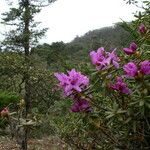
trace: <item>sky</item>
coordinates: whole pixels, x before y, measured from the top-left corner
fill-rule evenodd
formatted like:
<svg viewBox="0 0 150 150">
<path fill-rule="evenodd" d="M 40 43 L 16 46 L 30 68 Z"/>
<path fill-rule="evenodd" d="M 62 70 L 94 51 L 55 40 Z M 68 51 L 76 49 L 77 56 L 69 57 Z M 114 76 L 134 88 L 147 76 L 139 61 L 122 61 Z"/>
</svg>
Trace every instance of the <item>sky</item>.
<svg viewBox="0 0 150 150">
<path fill-rule="evenodd" d="M 81 36 L 83 35 L 90 30 L 98 29 L 103 27 L 115 25 L 113 24 L 121 21 L 121 19 L 125 21 L 130 21 L 134 19 L 134 15 L 133 14 L 137 9 L 135 6 L 131 5 L 127 5 L 125 1 L 123 0 L 57 0 L 56 2 L 47 7 L 43 8 L 41 12 L 35 18 L 36 21 L 40 21 L 42 22 L 41 27 L 48 27 L 49 29 L 45 36 L 41 41 L 43 43 L 50 43 L 58 41 L 69 42 L 75 38 L 77 36 Z M 7 11 L 8 11 L 6 0 L 0 0 L 1 1 L 0 6 L 0 13 Z M 0 32 L 6 31 L 6 27 L 0 25 Z"/>
</svg>

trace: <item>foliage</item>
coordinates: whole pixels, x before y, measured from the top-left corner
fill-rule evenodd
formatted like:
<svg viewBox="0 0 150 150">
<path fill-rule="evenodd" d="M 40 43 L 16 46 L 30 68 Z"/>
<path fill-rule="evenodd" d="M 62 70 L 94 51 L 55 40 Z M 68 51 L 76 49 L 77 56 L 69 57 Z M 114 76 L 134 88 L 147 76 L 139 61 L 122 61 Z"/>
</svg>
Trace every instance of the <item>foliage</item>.
<svg viewBox="0 0 150 150">
<path fill-rule="evenodd" d="M 9 12 L 4 14 L 4 20 L 5 24 L 16 25 L 14 19 L 18 25 L 7 35 L 0 53 L 0 68 L 0 110 L 8 105 L 11 113 L 4 118 L 0 118 L 0 123 L 3 127 L 9 124 L 12 136 L 16 135 L 18 143 L 22 143 L 21 137 L 26 137 L 22 131 L 30 130 L 29 137 L 40 138 L 41 136 L 52 135 L 58 136 L 73 148 L 78 149 L 104 149 L 108 150 L 117 149 L 149 149 L 150 145 L 149 141 L 150 135 L 150 120 L 149 115 L 150 104 L 149 65 L 150 51 L 149 53 L 150 43 L 150 27 L 149 2 L 144 1 L 143 6 L 143 11 L 135 14 L 136 19 L 130 23 L 118 23 L 114 26 L 91 31 L 80 37 L 76 37 L 73 41 L 69 43 L 57 42 L 50 44 L 37 45 L 39 38 L 45 33 L 46 29 L 40 31 L 34 30 L 37 24 L 34 21 L 34 15 L 40 11 L 42 6 L 47 5 L 47 1 L 31 1 L 32 5 L 29 5 L 29 11 L 24 11 L 24 1 L 20 1 L 18 8 L 12 8 Z M 30 108 L 30 113 L 24 118 L 25 103 L 23 97 L 28 94 Z M 58 72 L 56 76 L 60 82 L 61 88 L 65 91 L 65 95 L 61 93 L 61 89 L 57 84 L 54 76 L 54 72 Z M 27 32 L 24 32 L 25 23 L 21 23 L 27 19 L 29 22 Z M 101 48 L 97 51 L 90 51 L 99 47 L 104 46 L 107 51 Z M 11 103 L 17 103 L 16 107 L 11 107 Z M 88 55 L 91 57 L 93 67 L 90 63 L 90 59 Z M 126 74 L 133 77 L 128 78 Z M 136 1 L 129 1 L 130 4 Z M 28 88 L 25 87 L 28 82 Z M 64 71 L 64 74 L 59 73 Z M 78 72 L 79 70 L 83 73 Z M 70 69 L 75 68 L 75 70 Z"/>
<path fill-rule="evenodd" d="M 5 107 L 11 104 L 14 104 L 18 102 L 19 100 L 19 96 L 14 93 L 12 93 L 4 92 L 0 91 L 0 108 L 1 110 Z"/>
<path fill-rule="evenodd" d="M 80 77 L 79 72 L 72 73 L 72 70 L 66 74 L 55 74 L 60 83 L 60 86 L 65 93 L 68 92 L 71 94 L 64 94 L 71 98 L 74 104 L 71 106 L 71 110 L 76 113 L 61 114 L 58 119 L 54 119 L 59 134 L 64 140 L 77 149 L 150 149 L 150 144 L 149 140 L 150 136 L 150 120 L 149 116 L 150 104 L 149 97 L 150 99 L 150 87 L 149 83 L 150 79 L 150 53 L 149 49 L 150 45 L 150 25 L 149 10 L 148 12 L 150 2 L 144 1 L 145 6 L 143 12 L 139 12 L 136 16 L 136 20 L 129 24 L 124 22 L 122 26 L 130 32 L 133 39 L 130 44 L 124 46 L 127 48 L 120 49 L 109 53 L 102 48 L 99 48 L 97 52 L 92 51 L 90 55 L 92 62 L 96 67 L 96 70 L 88 70 L 86 65 L 84 70 L 87 70 L 90 77 L 90 84 L 87 88 L 80 80 L 84 80 Z M 84 107 L 80 107 L 83 105 L 74 105 L 83 99 L 90 103 L 90 106 L 84 103 Z M 76 111 L 72 110 L 72 107 L 77 107 Z M 87 111 L 89 107 L 91 107 L 91 112 Z M 121 67 L 118 68 L 118 62 Z M 119 55 L 119 60 L 117 55 L 117 54 Z M 81 82 L 82 86 L 79 86 Z"/>
<path fill-rule="evenodd" d="M 37 67 L 34 62 L 36 62 L 36 58 L 31 56 L 31 50 L 38 42 L 40 38 L 44 35 L 47 30 L 46 28 L 39 30 L 37 27 L 39 23 L 34 20 L 35 15 L 40 12 L 42 7 L 55 1 L 56 0 L 49 0 L 51 1 L 44 0 L 40 1 L 28 0 L 19 0 L 17 4 L 14 8 L 12 4 L 9 11 L 3 14 L 3 24 L 8 25 L 12 27 L 10 31 L 5 34 L 5 38 L 3 42 L 2 41 L 2 46 L 1 61 L 4 62 L 4 66 L 1 67 L 1 82 L 2 80 L 1 87 L 2 89 L 6 89 L 8 91 L 14 91 L 23 98 L 24 104 L 19 110 L 16 110 L 18 115 L 16 117 L 17 122 L 12 118 L 7 115 L 11 129 L 12 131 L 11 124 L 15 123 L 17 128 L 15 130 L 17 131 L 13 133 L 21 147 L 22 150 L 27 150 L 27 140 L 30 127 L 34 123 L 28 118 L 30 110 L 32 99 L 31 99 L 34 94 L 31 93 L 34 91 L 33 85 L 34 87 L 36 84 L 36 90 L 38 89 L 37 82 L 43 74 L 40 68 L 42 66 Z M 42 80 L 39 85 L 44 85 L 43 80 Z M 36 96 L 40 96 L 38 95 L 42 93 L 35 91 L 37 92 Z M 5 56 L 6 60 L 2 57 Z M 44 68 L 43 70 L 46 75 Z M 19 138 L 21 140 L 18 140 L 18 136 Z M 8 83 L 6 82 L 8 79 Z M 11 62 L 10 64 L 9 59 Z"/>
</svg>

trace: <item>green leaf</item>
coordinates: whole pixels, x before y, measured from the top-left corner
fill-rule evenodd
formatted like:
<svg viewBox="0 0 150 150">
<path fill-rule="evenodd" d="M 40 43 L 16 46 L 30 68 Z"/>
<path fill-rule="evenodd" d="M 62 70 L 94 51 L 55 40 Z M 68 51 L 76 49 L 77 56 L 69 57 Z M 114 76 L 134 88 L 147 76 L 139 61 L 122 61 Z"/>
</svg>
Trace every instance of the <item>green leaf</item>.
<svg viewBox="0 0 150 150">
<path fill-rule="evenodd" d="M 111 114 L 107 116 L 106 119 L 112 118 L 114 115 L 115 114 Z"/>
</svg>

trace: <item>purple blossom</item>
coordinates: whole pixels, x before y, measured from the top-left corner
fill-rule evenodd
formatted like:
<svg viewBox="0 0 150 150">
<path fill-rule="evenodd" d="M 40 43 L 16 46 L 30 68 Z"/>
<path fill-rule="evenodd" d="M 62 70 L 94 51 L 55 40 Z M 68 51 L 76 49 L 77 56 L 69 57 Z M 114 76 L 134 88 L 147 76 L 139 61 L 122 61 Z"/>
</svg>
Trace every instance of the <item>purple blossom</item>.
<svg viewBox="0 0 150 150">
<path fill-rule="evenodd" d="M 104 58 L 105 51 L 103 47 L 102 47 L 98 49 L 96 53 L 95 51 L 90 52 L 90 56 L 93 64 L 96 65 L 98 65 L 100 61 L 101 63 L 103 61 L 105 57 Z"/>
<path fill-rule="evenodd" d="M 112 63 L 114 67 L 115 66 L 117 68 L 119 68 L 119 63 L 117 63 L 121 60 L 120 59 L 117 55 L 116 53 L 116 49 L 115 49 L 110 53 L 108 53 L 108 58 L 106 59 L 110 62 L 108 64 Z"/>
<path fill-rule="evenodd" d="M 88 101 L 84 99 L 79 100 L 75 101 L 71 108 L 71 111 L 74 112 L 88 112 L 92 109 L 91 108 Z"/>
<path fill-rule="evenodd" d="M 96 65 L 97 70 L 103 70 L 107 67 L 107 63 L 105 61 L 105 51 L 103 47 L 102 47 L 98 49 L 96 53 L 95 51 L 90 52 L 90 56 L 91 58 L 92 64 Z"/>
<path fill-rule="evenodd" d="M 118 91 L 124 94 L 131 94 L 131 90 L 128 88 L 126 83 L 122 81 L 124 80 L 120 77 L 117 77 L 116 79 L 116 83 L 111 85 L 110 86 L 111 89 Z"/>
<path fill-rule="evenodd" d="M 123 48 L 123 51 L 128 55 L 134 54 L 136 52 L 137 46 L 133 41 L 132 43 L 131 43 L 129 48 Z"/>
<path fill-rule="evenodd" d="M 90 52 L 90 56 L 91 58 L 92 64 L 96 65 L 96 69 L 99 70 L 103 70 L 107 69 L 110 64 L 113 64 L 113 66 L 116 66 L 114 67 L 119 68 L 118 60 L 119 62 L 120 60 L 118 56 L 117 56 L 115 52 L 116 50 L 117 49 L 113 50 L 110 54 L 110 52 L 106 52 L 103 47 L 102 47 L 98 49 L 96 53 L 95 51 Z"/>
<path fill-rule="evenodd" d="M 56 78 L 60 81 L 60 87 L 63 88 L 64 92 L 64 95 L 67 96 L 71 95 L 74 91 L 77 92 L 81 92 L 83 88 L 84 89 L 87 85 L 88 87 L 89 81 L 88 77 L 83 75 L 79 72 L 75 72 L 77 71 L 74 69 L 70 70 L 72 71 L 68 71 L 68 75 L 67 75 L 63 73 L 55 73 Z"/>
<path fill-rule="evenodd" d="M 64 87 L 69 84 L 69 79 L 67 75 L 63 73 L 56 73 L 54 74 L 56 78 L 57 76 L 57 78 L 60 82 L 60 87 Z"/>
<path fill-rule="evenodd" d="M 146 33 L 147 29 L 146 31 L 146 28 L 144 24 L 141 24 L 138 29 L 139 32 L 143 34 Z"/>
<path fill-rule="evenodd" d="M 150 75 L 150 61 L 148 60 L 146 60 L 140 63 L 140 72 L 145 75 Z"/>
<path fill-rule="evenodd" d="M 138 73 L 138 69 L 135 63 L 131 62 L 130 62 L 125 65 L 123 67 L 124 70 L 126 75 L 130 77 L 135 77 L 137 74 Z"/>
</svg>

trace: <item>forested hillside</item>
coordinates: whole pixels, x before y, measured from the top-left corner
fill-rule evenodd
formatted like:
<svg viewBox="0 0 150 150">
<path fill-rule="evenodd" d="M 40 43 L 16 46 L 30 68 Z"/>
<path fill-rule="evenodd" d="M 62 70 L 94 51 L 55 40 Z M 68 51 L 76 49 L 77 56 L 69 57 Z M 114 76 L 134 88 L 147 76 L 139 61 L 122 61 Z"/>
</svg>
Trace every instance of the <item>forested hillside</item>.
<svg viewBox="0 0 150 150">
<path fill-rule="evenodd" d="M 46 43 L 42 45 L 39 45 L 35 48 L 32 51 L 33 54 L 37 54 L 42 60 L 47 62 L 48 64 L 49 65 L 53 63 L 59 63 L 61 59 L 65 60 L 69 63 L 87 62 L 89 59 L 85 56 L 88 55 L 89 51 L 98 49 L 100 47 L 104 47 L 109 51 L 117 47 L 118 51 L 121 50 L 122 47 L 129 45 L 130 41 L 132 40 L 132 36 L 123 28 L 121 26 L 121 22 L 119 25 L 119 23 L 115 25 L 110 27 L 106 27 L 87 32 L 83 36 L 79 37 L 77 36 L 74 40 L 69 43 L 57 42 L 51 44 L 51 45 Z"/>
</svg>

